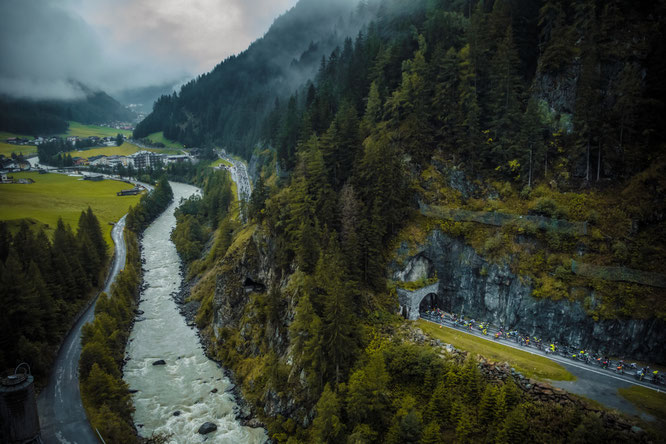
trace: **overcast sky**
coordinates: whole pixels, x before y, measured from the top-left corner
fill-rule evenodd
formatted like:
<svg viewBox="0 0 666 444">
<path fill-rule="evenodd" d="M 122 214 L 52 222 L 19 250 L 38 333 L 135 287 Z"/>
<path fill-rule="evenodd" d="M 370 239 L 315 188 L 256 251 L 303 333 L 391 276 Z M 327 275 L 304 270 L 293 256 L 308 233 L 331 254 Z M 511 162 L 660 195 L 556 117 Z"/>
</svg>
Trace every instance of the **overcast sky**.
<svg viewBox="0 0 666 444">
<path fill-rule="evenodd" d="M 0 92 L 18 97 L 59 99 L 81 97 L 82 91 L 73 82 L 78 81 L 95 89 L 102 89 L 112 94 L 122 89 L 157 85 L 206 72 L 228 56 L 242 51 L 266 32 L 275 18 L 296 4 L 297 0 L 0 0 L 0 15 L 3 19 L 0 28 Z"/>
</svg>

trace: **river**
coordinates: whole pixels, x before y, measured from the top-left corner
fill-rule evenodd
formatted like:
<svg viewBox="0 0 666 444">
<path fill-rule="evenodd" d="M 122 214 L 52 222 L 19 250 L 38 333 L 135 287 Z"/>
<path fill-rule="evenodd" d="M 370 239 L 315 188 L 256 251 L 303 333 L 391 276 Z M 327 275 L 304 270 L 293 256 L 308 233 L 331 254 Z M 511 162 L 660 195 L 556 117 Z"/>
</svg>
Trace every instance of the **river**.
<svg viewBox="0 0 666 444">
<path fill-rule="evenodd" d="M 144 261 L 144 286 L 139 307 L 144 313 L 134 325 L 125 354 L 130 358 L 124 369 L 124 378 L 131 389 L 139 390 L 132 396 L 135 408 L 134 421 L 141 436 L 148 437 L 153 433 L 171 434 L 170 443 L 193 443 L 206 441 L 218 443 L 263 443 L 268 439 L 264 429 L 243 427 L 235 417 L 235 399 L 229 391 L 231 383 L 217 363 L 207 358 L 195 330 L 187 326 L 174 301 L 172 296 L 181 286 L 180 261 L 174 245 L 170 239 L 170 233 L 176 223 L 174 212 L 181 198 L 190 196 L 200 191 L 194 186 L 171 182 L 175 200 L 161 216 L 146 229 L 142 241 L 142 257 Z M 198 434 L 199 427 L 206 422 L 217 424 L 217 430 L 207 435 Z M 152 365 L 156 360 L 165 360 L 166 365 Z"/>
</svg>

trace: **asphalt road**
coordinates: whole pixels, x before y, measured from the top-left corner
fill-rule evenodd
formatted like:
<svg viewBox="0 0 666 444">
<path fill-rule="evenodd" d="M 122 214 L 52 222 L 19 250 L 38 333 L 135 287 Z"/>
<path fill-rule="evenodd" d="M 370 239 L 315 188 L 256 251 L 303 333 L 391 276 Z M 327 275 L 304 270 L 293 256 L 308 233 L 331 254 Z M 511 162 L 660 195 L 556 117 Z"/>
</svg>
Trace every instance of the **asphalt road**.
<svg viewBox="0 0 666 444">
<path fill-rule="evenodd" d="M 544 357 L 562 365 L 577 378 L 576 381 L 550 381 L 552 385 L 566 390 L 572 393 L 587 397 L 610 407 L 632 415 L 637 415 L 647 420 L 653 420 L 653 417 L 639 411 L 628 401 L 619 395 L 618 389 L 636 385 L 657 391 L 664 391 L 663 387 L 637 380 L 628 374 L 620 375 L 610 370 L 569 359 L 559 355 L 549 354 L 535 348 L 521 346 L 510 340 L 505 339 L 497 341 L 493 338 L 492 334 L 484 335 L 477 329 L 470 330 L 454 327 L 450 322 L 446 321 L 444 323 L 421 317 L 425 321 L 442 325 L 446 328 L 450 328 L 488 341 L 501 344 L 528 353 Z"/>
<path fill-rule="evenodd" d="M 79 388 L 78 366 L 81 349 L 81 333 L 83 325 L 94 320 L 94 309 L 97 299 L 97 295 L 93 302 L 66 336 L 52 369 L 48 384 L 40 394 L 37 400 L 41 429 L 42 440 L 47 444 L 51 443 L 74 444 L 98 443 L 97 434 L 91 427 L 82 404 Z M 123 238 L 123 231 L 125 224 L 125 215 L 116 224 L 112 231 L 112 238 L 115 244 L 115 254 L 111 270 L 107 278 L 103 291 L 108 293 L 117 275 L 124 266 L 126 261 L 126 250 Z"/>
<path fill-rule="evenodd" d="M 220 158 L 232 164 L 232 167 L 224 166 L 221 167 L 230 171 L 233 180 L 237 186 L 239 200 L 248 203 L 251 196 L 251 184 L 250 182 L 246 164 L 233 158 L 223 150 L 217 150 L 217 153 Z M 241 205 L 241 216 L 242 222 L 247 222 L 247 217 L 245 208 Z"/>
</svg>

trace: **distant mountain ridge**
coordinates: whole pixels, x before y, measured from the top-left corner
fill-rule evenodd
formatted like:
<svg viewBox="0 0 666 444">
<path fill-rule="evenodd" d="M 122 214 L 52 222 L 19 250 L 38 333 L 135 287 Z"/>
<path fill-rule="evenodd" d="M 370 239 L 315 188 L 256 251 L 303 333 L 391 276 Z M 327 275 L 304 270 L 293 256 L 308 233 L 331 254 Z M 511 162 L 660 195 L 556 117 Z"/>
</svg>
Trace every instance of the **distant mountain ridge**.
<svg viewBox="0 0 666 444">
<path fill-rule="evenodd" d="M 189 146 L 213 142 L 224 145 L 234 151 L 257 141 L 263 120 L 273 106 L 275 100 L 287 99 L 296 89 L 315 76 L 323 57 L 328 57 L 336 47 L 341 47 L 346 37 L 354 37 L 370 18 L 373 9 L 364 2 L 345 0 L 323 2 L 312 0 L 301 0 L 290 10 L 276 19 L 267 33 L 238 55 L 230 57 L 219 64 L 209 73 L 202 75 L 183 86 L 179 93 L 161 97 L 155 104 L 153 112 L 136 127 L 135 136 L 140 138 L 157 131 L 163 131 L 166 137 L 179 141 Z"/>
<path fill-rule="evenodd" d="M 127 109 L 116 100 L 103 91 L 93 91 L 81 85 L 87 96 L 85 99 L 68 101 L 62 100 L 47 100 L 37 101 L 26 99 L 18 99 L 6 96 L 0 96 L 0 131 L 5 131 L 23 134 L 42 135 L 56 134 L 66 132 L 68 125 L 67 121 L 75 121 L 87 124 L 102 123 L 112 121 L 131 121 L 135 118 L 135 114 Z"/>
</svg>

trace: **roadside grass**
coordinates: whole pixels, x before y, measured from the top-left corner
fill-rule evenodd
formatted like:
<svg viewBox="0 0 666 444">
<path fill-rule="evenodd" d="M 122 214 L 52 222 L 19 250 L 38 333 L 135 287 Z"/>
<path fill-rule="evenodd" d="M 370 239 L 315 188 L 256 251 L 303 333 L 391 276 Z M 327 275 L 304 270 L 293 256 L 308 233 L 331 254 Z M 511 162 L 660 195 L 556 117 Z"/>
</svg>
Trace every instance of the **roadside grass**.
<svg viewBox="0 0 666 444">
<path fill-rule="evenodd" d="M 573 381 L 577 378 L 559 364 L 543 357 L 535 355 L 494 342 L 483 339 L 446 327 L 441 328 L 437 325 L 423 320 L 418 320 L 417 324 L 424 332 L 441 341 L 451 344 L 457 348 L 500 362 L 507 362 L 518 371 L 527 377 L 542 380 L 558 380 Z"/>
<path fill-rule="evenodd" d="M 225 165 L 231 167 L 232 165 L 230 162 L 224 159 L 218 159 L 212 163 L 211 166 L 212 167 L 218 167 L 222 165 Z"/>
<path fill-rule="evenodd" d="M 16 145 L 3 142 L 0 142 L 0 153 L 6 157 L 10 157 L 12 152 L 17 154 L 21 153 L 26 156 L 37 152 L 37 147 L 33 145 Z M 7 138 L 1 138 L 0 140 L 4 140 Z"/>
<path fill-rule="evenodd" d="M 21 219 L 29 219 L 29 225 L 37 231 L 42 226 L 50 237 L 57 226 L 58 217 L 62 217 L 64 223 L 76 230 L 80 213 L 90 207 L 98 218 L 108 245 L 112 248 L 110 222 L 115 222 L 126 213 L 130 205 L 137 205 L 141 196 L 116 196 L 117 191 L 130 188 L 128 184 L 119 181 L 107 180 L 99 182 L 84 181 L 79 177 L 73 177 L 53 173 L 41 175 L 37 173 L 16 173 L 11 175 L 16 179 L 29 177 L 36 181 L 32 184 L 0 184 L 0 220 L 8 221 L 11 229 L 18 229 Z"/>
<path fill-rule="evenodd" d="M 128 137 L 132 137 L 132 131 L 128 130 L 124 130 L 100 126 L 98 125 L 86 125 L 73 121 L 69 121 L 69 127 L 67 132 L 63 136 L 75 136 L 84 138 L 92 136 L 105 137 L 115 137 L 119 133 Z"/>
<path fill-rule="evenodd" d="M 230 212 L 232 219 L 240 220 L 240 198 L 237 185 L 232 179 L 231 184 L 232 192 L 234 197 L 234 201 L 231 206 L 231 210 Z M 232 175 L 228 171 L 227 174 Z"/>
<path fill-rule="evenodd" d="M 182 149 L 184 147 L 181 143 L 165 138 L 163 132 L 158 132 L 150 134 L 145 137 L 150 140 L 154 143 L 161 143 L 165 145 L 165 147 L 170 148 Z"/>
<path fill-rule="evenodd" d="M 101 155 L 109 156 L 118 155 L 125 156 L 133 154 L 141 150 L 139 147 L 128 142 L 125 142 L 120 146 L 102 147 L 79 151 L 75 150 L 68 153 L 73 157 L 89 158 L 94 156 Z"/>
<path fill-rule="evenodd" d="M 630 387 L 618 389 L 619 394 L 624 398 L 630 402 L 637 408 L 655 417 L 660 424 L 659 427 L 662 433 L 666 434 L 666 393 L 661 392 L 635 385 Z"/>
</svg>

